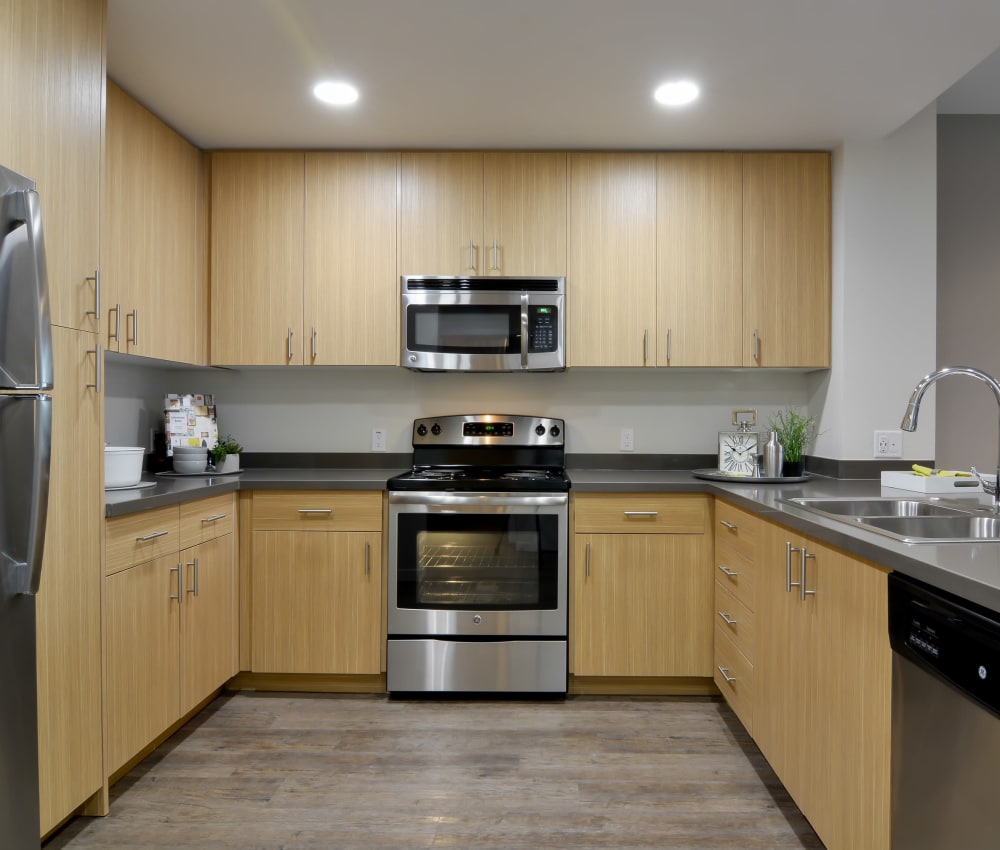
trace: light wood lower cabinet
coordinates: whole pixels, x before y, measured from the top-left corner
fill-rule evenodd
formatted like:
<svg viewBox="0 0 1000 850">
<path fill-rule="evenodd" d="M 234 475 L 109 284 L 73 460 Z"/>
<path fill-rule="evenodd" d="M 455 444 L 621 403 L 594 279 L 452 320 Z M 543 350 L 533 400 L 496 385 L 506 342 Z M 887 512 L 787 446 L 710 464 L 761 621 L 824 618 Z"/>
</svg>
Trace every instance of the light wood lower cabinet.
<svg viewBox="0 0 1000 850">
<path fill-rule="evenodd" d="M 236 673 L 236 599 L 234 536 L 231 523 L 235 506 L 233 494 L 107 520 L 104 641 L 106 728 L 106 771 L 113 774 Z M 141 549 L 166 539 L 175 541 L 166 550 Z M 180 549 L 179 542 L 205 538 L 202 542 Z M 121 561 L 129 547 L 135 552 L 130 563 Z M 221 508 L 229 516 L 229 524 L 218 518 Z"/>
<path fill-rule="evenodd" d="M 889 847 L 890 692 L 891 662 L 887 621 L 887 571 L 765 522 L 758 565 L 754 679 L 753 736 L 777 775 L 828 848 Z"/>
<path fill-rule="evenodd" d="M 382 497 L 380 492 L 349 491 L 262 491 L 254 494 L 251 572 L 251 670 L 255 673 L 335 674 L 379 674 L 381 667 L 382 618 Z"/>
<path fill-rule="evenodd" d="M 707 537 L 708 499 L 701 496 L 651 496 L 644 494 L 578 494 L 575 499 L 575 533 L 573 557 L 572 638 L 573 673 L 579 676 L 708 677 L 712 675 L 713 646 L 711 544 Z"/>
</svg>

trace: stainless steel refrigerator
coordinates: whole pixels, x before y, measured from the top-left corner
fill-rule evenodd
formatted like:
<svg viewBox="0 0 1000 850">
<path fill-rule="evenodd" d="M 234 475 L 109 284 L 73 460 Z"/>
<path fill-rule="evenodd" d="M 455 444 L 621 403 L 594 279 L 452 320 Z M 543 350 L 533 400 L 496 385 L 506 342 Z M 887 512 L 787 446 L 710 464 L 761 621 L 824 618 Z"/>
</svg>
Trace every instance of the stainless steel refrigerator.
<svg viewBox="0 0 1000 850">
<path fill-rule="evenodd" d="M 0 166 L 0 837 L 4 850 L 38 850 L 39 826 L 35 600 L 40 586 L 48 497 L 51 438 L 53 370 L 46 272 L 39 198 L 32 181 Z"/>
</svg>

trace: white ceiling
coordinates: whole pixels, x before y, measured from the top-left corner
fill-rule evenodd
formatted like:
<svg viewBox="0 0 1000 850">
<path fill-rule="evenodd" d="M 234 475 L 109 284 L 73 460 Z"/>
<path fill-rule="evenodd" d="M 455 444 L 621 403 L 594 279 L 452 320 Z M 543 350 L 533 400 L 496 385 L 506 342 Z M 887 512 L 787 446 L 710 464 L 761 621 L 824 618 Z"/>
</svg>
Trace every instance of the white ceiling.
<svg viewBox="0 0 1000 850">
<path fill-rule="evenodd" d="M 995 0 L 109 0 L 108 75 L 191 141 L 203 148 L 608 148 L 613 149 L 832 148 L 842 139 L 882 137 L 898 128 L 1000 47 L 1000 3 Z M 703 97 L 685 111 L 667 111 L 653 103 L 651 92 L 661 80 L 681 76 L 698 79 Z M 334 111 L 311 98 L 311 85 L 323 78 L 347 78 L 361 89 L 361 101 L 351 110 Z M 996 101 L 1000 86 L 987 84 L 984 91 Z M 992 57 L 996 77 L 1000 80 L 1000 58 Z M 951 111 L 998 111 L 961 106 Z"/>
</svg>

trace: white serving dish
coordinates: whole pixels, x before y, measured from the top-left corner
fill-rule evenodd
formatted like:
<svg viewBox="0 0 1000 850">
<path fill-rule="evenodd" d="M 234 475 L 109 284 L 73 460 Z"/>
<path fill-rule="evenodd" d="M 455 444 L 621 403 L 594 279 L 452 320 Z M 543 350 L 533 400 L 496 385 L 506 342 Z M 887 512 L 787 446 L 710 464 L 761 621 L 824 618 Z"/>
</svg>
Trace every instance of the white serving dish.
<svg viewBox="0 0 1000 850">
<path fill-rule="evenodd" d="M 105 487 L 125 487 L 137 485 L 141 479 L 144 448 L 138 447 L 106 446 L 104 467 Z"/>
</svg>

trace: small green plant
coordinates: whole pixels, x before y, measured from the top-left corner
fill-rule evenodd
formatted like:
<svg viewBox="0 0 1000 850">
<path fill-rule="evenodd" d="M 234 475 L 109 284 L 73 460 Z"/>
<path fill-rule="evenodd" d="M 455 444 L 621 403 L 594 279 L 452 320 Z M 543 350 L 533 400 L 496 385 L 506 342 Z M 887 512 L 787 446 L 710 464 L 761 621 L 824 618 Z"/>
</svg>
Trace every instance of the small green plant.
<svg viewBox="0 0 1000 850">
<path fill-rule="evenodd" d="M 815 439 L 817 435 L 817 420 L 813 417 L 803 416 L 794 408 L 789 407 L 772 415 L 769 421 L 769 428 L 777 432 L 778 439 L 782 446 L 784 460 L 794 463 L 803 459 L 803 453 Z"/>
<path fill-rule="evenodd" d="M 213 464 L 218 464 L 224 462 L 227 455 L 232 454 L 238 454 L 242 452 L 243 448 L 232 435 L 220 436 L 216 446 L 209 450 L 210 458 Z"/>
</svg>

